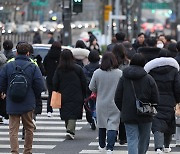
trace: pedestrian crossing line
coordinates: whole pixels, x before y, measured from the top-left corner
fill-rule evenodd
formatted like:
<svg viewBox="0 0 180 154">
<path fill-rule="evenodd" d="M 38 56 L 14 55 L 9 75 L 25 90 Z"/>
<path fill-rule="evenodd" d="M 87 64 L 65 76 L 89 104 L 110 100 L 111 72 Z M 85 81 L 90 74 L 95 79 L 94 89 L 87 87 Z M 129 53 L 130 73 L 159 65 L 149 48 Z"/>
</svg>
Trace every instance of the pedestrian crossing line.
<svg viewBox="0 0 180 154">
<path fill-rule="evenodd" d="M 64 136 L 67 134 L 65 133 L 51 132 L 34 132 L 34 137 L 37 136 Z M 0 132 L 0 135 L 9 135 L 9 132 Z M 18 135 L 22 135 L 21 131 L 20 133 L 19 131 Z"/>
<path fill-rule="evenodd" d="M 115 147 L 127 147 L 127 144 L 121 145 L 120 144 L 116 142 L 115 145 Z M 92 142 L 88 145 L 91 146 L 99 146 L 99 142 Z M 172 143 L 171 142 L 170 147 L 175 147 L 177 145 Z M 154 143 L 150 143 L 149 146 L 150 147 L 154 147 Z"/>
<path fill-rule="evenodd" d="M 63 126 L 64 127 L 60 127 L 54 126 L 56 127 L 48 126 L 37 126 L 36 132 L 38 130 L 65 130 L 67 129 Z M 2 126 L 1 125 L 0 130 L 3 129 L 9 129 L 9 126 Z M 78 130 L 82 129 L 82 127 L 76 127 L 76 130 Z M 22 126 L 20 126 L 20 129 L 22 129 Z"/>
<path fill-rule="evenodd" d="M 5 152 L 1 153 L 0 151 L 0 154 L 12 154 L 10 153 L 3 153 Z M 33 151 L 33 154 L 46 154 L 44 153 L 34 153 Z M 20 153 L 18 154 L 22 154 L 24 153 Z"/>
<path fill-rule="evenodd" d="M 51 149 L 55 148 L 56 145 L 33 145 L 32 148 L 35 149 Z M 0 144 L 0 148 L 6 149 L 10 149 L 10 145 L 2 144 Z M 19 148 L 22 149 L 24 148 L 24 145 L 19 145 Z"/>
<path fill-rule="evenodd" d="M 45 142 L 62 142 L 66 139 L 64 138 L 65 139 L 59 138 L 33 138 L 33 141 L 36 142 L 44 141 Z M 0 141 L 10 141 L 9 137 L 2 137 L 1 136 Z M 20 138 L 18 138 L 18 141 L 22 141 L 20 140 L 25 141 Z"/>
</svg>

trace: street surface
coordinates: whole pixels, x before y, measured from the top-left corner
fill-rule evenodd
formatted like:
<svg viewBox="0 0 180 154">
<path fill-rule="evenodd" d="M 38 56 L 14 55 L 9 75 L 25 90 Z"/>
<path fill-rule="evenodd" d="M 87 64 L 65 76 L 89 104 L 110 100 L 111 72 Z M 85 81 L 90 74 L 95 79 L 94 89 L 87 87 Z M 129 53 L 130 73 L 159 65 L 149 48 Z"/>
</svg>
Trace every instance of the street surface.
<svg viewBox="0 0 180 154">
<path fill-rule="evenodd" d="M 43 101 L 43 112 L 42 114 L 37 116 L 37 123 L 36 121 L 37 126 L 34 135 L 33 154 L 99 154 L 98 149 L 98 131 L 96 130 L 94 131 L 90 129 L 89 125 L 86 121 L 85 116 L 85 114 L 83 114 L 83 119 L 77 121 L 75 140 L 66 140 L 65 136 L 66 134 L 64 123 L 64 121 L 61 121 L 59 116 L 59 112 L 58 110 L 54 110 L 53 115 L 52 117 L 47 117 L 46 110 L 46 101 Z M 9 154 L 10 152 L 10 148 L 8 132 L 8 126 L 6 125 L 0 124 L 0 154 Z M 114 154 L 127 154 L 127 145 L 121 145 L 117 142 L 115 146 Z M 180 148 L 175 147 L 175 142 L 174 139 L 171 145 L 172 149 L 172 150 L 171 154 L 180 154 Z M 147 154 L 155 154 L 154 150 L 154 146 L 153 137 L 151 137 L 150 146 L 149 150 Z M 24 142 L 21 138 L 22 133 L 21 132 L 22 127 L 21 125 L 19 133 L 20 153 L 22 153 L 23 144 Z"/>
</svg>

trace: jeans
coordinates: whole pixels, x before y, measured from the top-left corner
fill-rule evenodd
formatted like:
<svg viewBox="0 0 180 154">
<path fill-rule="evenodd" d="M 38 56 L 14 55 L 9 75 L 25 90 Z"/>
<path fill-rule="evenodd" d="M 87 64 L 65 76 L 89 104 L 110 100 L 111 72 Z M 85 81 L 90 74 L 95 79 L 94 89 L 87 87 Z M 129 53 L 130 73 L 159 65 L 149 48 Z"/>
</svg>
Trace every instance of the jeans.
<svg viewBox="0 0 180 154">
<path fill-rule="evenodd" d="M 155 133 L 154 131 L 154 136 L 155 150 L 159 149 L 163 149 L 163 147 L 168 148 L 169 148 L 170 143 L 172 139 L 172 134 L 159 132 L 160 131 L 156 131 Z"/>
<path fill-rule="evenodd" d="M 180 127 L 176 127 L 176 144 L 179 145 L 180 145 Z"/>
<path fill-rule="evenodd" d="M 94 100 L 89 100 L 89 104 L 91 111 L 91 113 L 92 117 L 96 118 L 96 101 Z"/>
<path fill-rule="evenodd" d="M 107 133 L 107 145 L 106 149 L 109 150 L 113 151 L 114 145 L 116 140 L 117 132 L 118 131 L 112 130 L 108 130 Z M 103 148 L 106 146 L 106 128 L 99 128 L 99 145 L 102 149 Z"/>
<path fill-rule="evenodd" d="M 150 136 L 151 127 L 152 123 L 150 122 L 146 123 L 132 124 L 125 123 L 126 134 L 128 146 L 128 154 L 146 154 L 147 151 L 149 146 Z"/>
<path fill-rule="evenodd" d="M 69 134 L 75 135 L 75 131 L 76 123 L 77 120 L 72 119 L 70 120 L 65 120 L 65 122 L 66 132 L 71 133 Z"/>
<path fill-rule="evenodd" d="M 23 154 L 32 154 L 33 135 L 34 127 L 33 120 L 32 122 L 33 116 L 33 111 L 32 111 L 25 113 L 21 115 L 9 115 L 9 131 L 10 139 L 11 153 L 14 154 L 19 154 L 19 151 L 18 134 L 20 123 L 20 119 L 22 119 L 22 123 L 25 130 L 25 136 L 24 149 Z"/>
</svg>

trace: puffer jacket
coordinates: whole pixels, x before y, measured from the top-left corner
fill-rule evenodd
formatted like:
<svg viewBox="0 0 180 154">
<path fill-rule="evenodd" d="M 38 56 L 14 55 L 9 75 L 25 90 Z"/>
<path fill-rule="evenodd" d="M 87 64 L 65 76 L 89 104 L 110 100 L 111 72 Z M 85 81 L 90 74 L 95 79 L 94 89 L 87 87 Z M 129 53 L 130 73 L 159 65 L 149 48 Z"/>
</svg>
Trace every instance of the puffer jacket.
<svg viewBox="0 0 180 154">
<path fill-rule="evenodd" d="M 122 122 L 127 123 L 144 123 L 153 121 L 151 116 L 141 116 L 137 115 L 137 113 L 135 101 L 135 97 L 131 81 L 133 81 L 136 94 L 138 99 L 142 101 L 151 103 L 153 105 L 157 105 L 159 102 L 158 94 L 158 90 L 156 84 L 154 80 L 151 76 L 147 74 L 143 68 L 143 67 L 132 65 L 130 65 L 130 66 L 124 69 L 123 72 L 123 76 L 121 77 L 116 90 L 115 98 L 115 102 L 118 108 L 121 112 L 121 114 Z"/>
</svg>

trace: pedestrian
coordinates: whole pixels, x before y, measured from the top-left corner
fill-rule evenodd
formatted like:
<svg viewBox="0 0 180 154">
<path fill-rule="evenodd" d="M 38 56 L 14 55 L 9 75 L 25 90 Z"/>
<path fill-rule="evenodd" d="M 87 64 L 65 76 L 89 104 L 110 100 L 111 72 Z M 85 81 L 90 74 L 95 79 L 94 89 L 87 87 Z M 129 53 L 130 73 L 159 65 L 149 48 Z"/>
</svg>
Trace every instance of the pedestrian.
<svg viewBox="0 0 180 154">
<path fill-rule="evenodd" d="M 84 42 L 85 41 L 79 40 L 76 42 L 75 48 L 72 48 L 71 50 L 72 52 L 76 63 L 82 67 L 82 68 L 89 63 L 88 58 L 88 56 L 90 52 L 87 48 L 87 47 Z"/>
<path fill-rule="evenodd" d="M 123 44 L 126 50 L 125 52 L 127 56 L 128 59 L 131 60 L 133 56 L 136 52 L 134 48 L 133 48 L 131 43 L 128 41 L 124 41 Z"/>
<path fill-rule="evenodd" d="M 112 154 L 113 152 L 115 141 L 116 141 L 117 133 L 119 127 L 120 117 L 120 113 L 118 109 L 115 104 L 114 99 L 115 91 L 119 80 L 122 75 L 122 71 L 118 69 L 118 63 L 113 53 L 111 52 L 107 52 L 103 55 L 101 64 L 99 69 L 96 70 L 93 75 L 89 85 L 89 89 L 93 92 L 97 94 L 96 107 L 97 126 L 99 129 L 99 151 L 103 152 L 103 151 L 107 150 L 107 154 Z M 107 146 L 106 143 L 106 134 L 107 136 Z"/>
<path fill-rule="evenodd" d="M 135 50 L 136 51 L 139 49 L 137 48 L 144 47 L 146 46 L 145 39 L 145 34 L 144 33 L 140 33 L 139 35 L 138 33 L 138 36 L 134 43 L 133 42 L 132 46 Z"/>
<path fill-rule="evenodd" d="M 177 53 L 177 46 L 176 48 L 177 44 L 178 43 L 172 42 L 170 42 L 167 48 L 170 52 L 171 54 L 172 59 L 173 58 L 176 57 Z"/>
<path fill-rule="evenodd" d="M 48 37 L 49 39 L 48 44 L 53 44 L 54 40 L 55 41 L 53 37 L 54 33 L 52 32 L 48 32 Z"/>
<path fill-rule="evenodd" d="M 171 56 L 170 52 L 166 49 L 161 49 L 159 56 L 161 58 L 157 58 L 147 63 L 144 68 L 145 68 L 146 72 L 150 74 L 155 80 L 157 84 L 160 96 L 160 101 L 157 107 L 157 113 L 153 120 L 152 127 L 152 131 L 154 135 L 154 137 L 155 149 L 156 153 L 163 153 L 163 150 L 166 154 L 167 153 L 171 151 L 170 145 L 172 137 L 172 134 L 174 134 L 176 125 L 175 124 L 175 113 L 174 109 L 176 105 L 176 103 L 180 103 L 180 76 L 178 72 L 179 70 L 179 66 L 176 60 L 170 57 Z"/>
<path fill-rule="evenodd" d="M 92 38 L 91 40 L 90 38 L 90 43 L 89 48 L 90 52 L 92 50 L 96 50 L 100 53 L 98 54 L 102 54 L 100 52 L 100 47 L 98 43 L 96 38 Z"/>
<path fill-rule="evenodd" d="M 138 48 L 137 52 L 140 53 L 145 57 L 146 63 L 151 60 L 158 57 L 159 55 L 159 53 L 161 49 L 159 48 L 157 48 L 157 41 L 155 37 L 151 37 L 146 40 L 146 45 L 148 46 L 140 47 Z"/>
<path fill-rule="evenodd" d="M 33 40 L 33 44 L 41 44 L 42 42 L 41 37 L 39 32 L 38 31 L 34 33 Z"/>
<path fill-rule="evenodd" d="M 87 85 L 86 95 L 87 99 L 91 94 L 91 92 L 89 88 L 90 87 L 88 87 L 91 80 L 93 74 L 95 70 L 99 68 L 100 65 L 99 64 L 100 57 L 98 51 L 94 50 L 90 51 L 90 52 L 88 56 L 88 59 L 90 63 L 84 66 L 83 69 L 84 73 L 86 77 Z M 96 128 L 96 100 L 89 99 L 88 104 L 89 108 L 87 109 L 85 105 L 84 107 L 86 111 L 86 118 L 88 122 L 89 122 L 92 130 L 95 130 Z M 90 112 L 89 110 L 90 108 Z"/>
<path fill-rule="evenodd" d="M 130 60 L 126 57 L 125 50 L 126 50 L 123 44 L 121 43 L 117 43 L 114 47 L 112 51 L 112 52 L 115 56 L 117 60 L 118 64 L 118 68 L 122 71 L 127 67 L 129 66 Z M 127 143 L 125 128 L 124 123 L 123 124 L 122 119 L 120 119 L 119 130 L 118 135 L 119 143 L 122 145 L 126 143 Z"/>
<path fill-rule="evenodd" d="M 107 46 L 107 52 L 111 52 L 113 49 L 115 44 L 118 43 L 123 43 L 125 40 L 125 33 L 123 32 L 119 32 L 115 34 L 116 41 L 113 39 L 112 43 Z"/>
<path fill-rule="evenodd" d="M 44 89 L 44 87 L 41 73 L 38 67 L 32 63 L 30 61 L 28 57 L 29 53 L 29 44 L 25 43 L 24 43 L 17 45 L 17 56 L 14 61 L 7 63 L 3 68 L 0 74 L 0 91 L 5 93 L 6 94 L 7 112 L 9 115 L 9 133 L 10 139 L 11 153 L 19 153 L 18 134 L 20 123 L 20 119 L 22 119 L 22 123 L 25 129 L 26 136 L 24 144 L 24 149 L 23 153 L 28 154 L 32 153 L 33 136 L 34 126 L 32 121 L 33 115 L 33 110 L 35 109 L 36 103 L 35 99 L 37 95 L 39 95 Z M 20 83 L 13 83 L 17 86 L 14 86 L 10 87 L 11 78 L 12 79 L 17 79 L 17 75 L 12 78 L 15 71 L 14 65 L 15 66 L 16 64 L 16 72 L 25 66 L 22 76 L 24 73 L 24 78 L 21 78 L 21 80 L 25 81 L 23 85 L 27 83 L 28 83 L 27 86 L 23 86 L 23 89 L 19 89 L 19 91 L 15 90 L 20 86 L 16 85 Z M 26 94 L 22 95 L 20 91 L 22 91 L 22 90 L 26 91 Z"/>
<path fill-rule="evenodd" d="M 142 116 L 144 115 L 139 116 L 137 113 L 137 109 L 135 104 L 136 102 L 133 89 L 132 83 L 134 84 L 134 88 L 138 99 L 149 102 L 153 105 L 157 105 L 158 101 L 158 90 L 156 84 L 154 80 L 151 76 L 147 74 L 143 68 L 145 64 L 145 60 L 143 56 L 141 54 L 137 53 L 132 57 L 132 59 L 129 66 L 123 70 L 123 75 L 120 79 L 116 90 L 115 98 L 115 102 L 118 108 L 121 112 L 121 118 L 125 125 L 128 147 L 128 154 L 146 154 L 147 151 L 149 146 L 151 127 L 151 125 L 153 117 L 151 116 Z"/>
<path fill-rule="evenodd" d="M 10 40 L 6 40 L 3 42 L 3 46 L 4 52 L 3 52 L 7 59 L 7 61 L 10 59 L 15 57 L 15 56 L 12 51 L 13 45 L 12 41 Z"/>
<path fill-rule="evenodd" d="M 74 59 L 72 52 L 68 49 L 64 49 L 61 53 L 59 64 L 55 72 L 53 79 L 53 91 L 57 91 L 61 93 L 62 97 L 61 105 L 60 114 L 61 119 L 65 121 L 66 132 L 67 134 L 66 135 L 67 139 L 71 139 L 73 140 L 75 136 L 75 131 L 76 123 L 77 119 L 82 119 L 83 107 L 83 103 L 85 98 L 86 92 L 86 79 L 82 69 L 79 65 L 75 64 Z"/>
<path fill-rule="evenodd" d="M 52 80 L 54 75 L 54 73 L 59 63 L 59 60 L 61 52 L 61 46 L 60 42 L 55 41 L 51 46 L 51 47 L 44 59 L 43 63 L 46 74 L 46 80 L 48 92 L 47 109 L 47 116 L 50 117 L 52 116 L 53 109 L 52 108 L 50 105 L 50 100 L 51 100 L 53 84 Z"/>
</svg>

